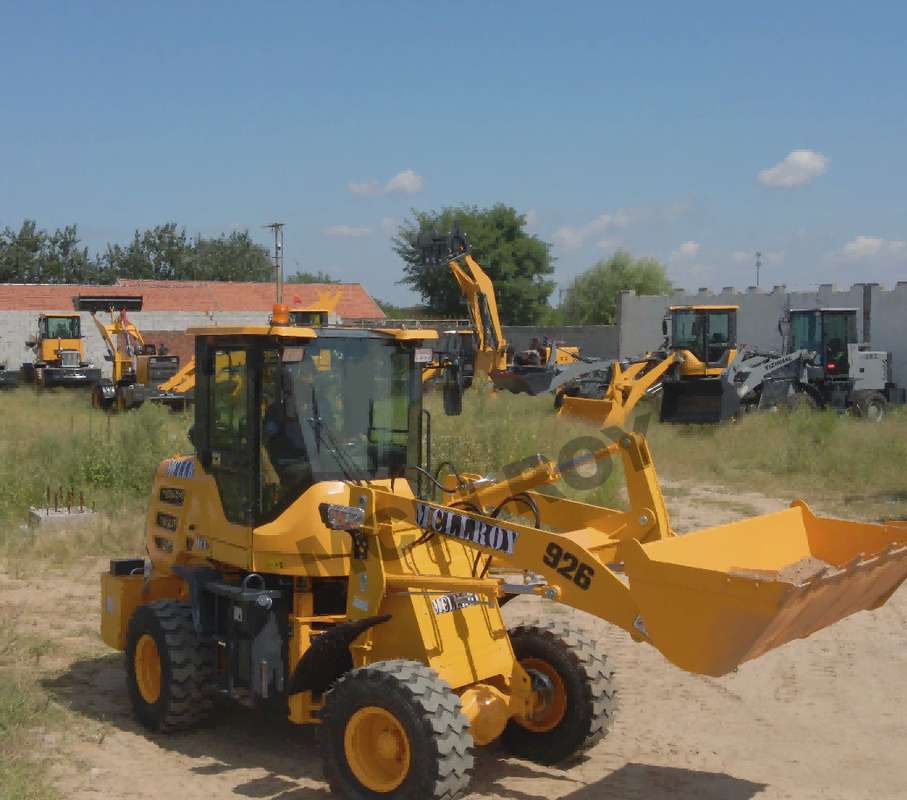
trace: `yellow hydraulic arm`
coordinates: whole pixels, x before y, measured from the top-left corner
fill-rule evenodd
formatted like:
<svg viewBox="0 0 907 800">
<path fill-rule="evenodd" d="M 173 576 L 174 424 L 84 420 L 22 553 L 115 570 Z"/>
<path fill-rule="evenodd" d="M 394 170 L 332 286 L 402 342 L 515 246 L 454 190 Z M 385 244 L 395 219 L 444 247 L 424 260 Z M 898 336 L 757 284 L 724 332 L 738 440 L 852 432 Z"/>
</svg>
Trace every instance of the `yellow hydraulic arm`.
<svg viewBox="0 0 907 800">
<path fill-rule="evenodd" d="M 649 358 L 632 363 L 624 370 L 616 360 L 612 365 L 611 377 L 603 399 L 564 396 L 563 403 L 558 412 L 558 416 L 573 416 L 589 420 L 598 424 L 602 428 L 616 427 L 624 428 L 627 424 L 627 415 L 675 362 L 684 357 L 679 351 L 673 351 L 661 360 L 655 363 Z"/>
<path fill-rule="evenodd" d="M 629 511 L 615 511 L 530 491 L 530 487 L 554 482 L 566 466 L 538 460 L 531 469 L 514 477 L 493 476 L 446 489 L 443 503 L 428 502 L 376 485 L 350 487 L 350 511 L 362 511 L 350 584 L 362 593 L 352 597 L 351 606 L 364 616 L 375 613 L 384 591 L 418 591 L 433 585 L 455 591 L 486 578 L 491 562 L 528 574 L 532 585 L 508 584 L 500 577 L 496 590 L 501 594 L 526 591 L 570 605 L 626 629 L 636 640 L 649 642 L 676 665 L 691 672 L 719 676 L 780 645 L 812 633 L 858 611 L 880 606 L 907 577 L 907 536 L 902 526 L 867 524 L 817 517 L 799 500 L 787 510 L 681 536 L 672 533 L 645 439 L 632 433 L 587 458 L 598 459 L 620 452 L 629 491 Z M 473 579 L 455 581 L 440 560 L 433 575 L 418 572 L 409 553 L 438 535 L 476 551 Z M 519 519 L 498 517 L 502 507 Z"/>
<path fill-rule="evenodd" d="M 476 374 L 506 368 L 506 343 L 501 330 L 493 284 L 489 277 L 468 252 L 463 258 L 466 269 L 455 260 L 448 261 L 452 271 L 466 298 L 478 338 L 475 370 Z"/>
</svg>

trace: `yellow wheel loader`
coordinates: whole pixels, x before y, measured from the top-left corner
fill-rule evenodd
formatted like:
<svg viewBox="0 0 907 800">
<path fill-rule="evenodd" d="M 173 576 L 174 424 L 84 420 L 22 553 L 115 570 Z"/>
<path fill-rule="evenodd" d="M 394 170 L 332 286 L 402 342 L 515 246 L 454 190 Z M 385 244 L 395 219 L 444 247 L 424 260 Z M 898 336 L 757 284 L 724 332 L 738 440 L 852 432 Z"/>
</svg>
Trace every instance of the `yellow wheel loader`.
<svg viewBox="0 0 907 800">
<path fill-rule="evenodd" d="M 722 378 L 722 374 L 737 354 L 736 335 L 737 306 L 715 305 L 670 306 L 661 325 L 665 340 L 662 347 L 632 361 L 613 363 L 605 381 L 579 379 L 560 390 L 555 401 L 559 416 L 573 416 L 589 420 L 604 428 L 625 426 L 628 413 L 647 395 L 661 392 L 660 420 L 664 422 L 714 423 L 733 415 L 739 406 L 739 399 Z"/>
<path fill-rule="evenodd" d="M 35 350 L 34 362 L 23 362 L 20 372 L 21 383 L 39 388 L 65 387 L 78 388 L 92 388 L 101 378 L 101 369 L 85 359 L 80 315 L 76 313 L 45 313 L 38 316 L 38 333 L 27 340 L 26 347 Z"/>
<path fill-rule="evenodd" d="M 622 434 L 608 447 L 561 465 L 538 456 L 491 476 L 429 471 L 430 417 L 421 405 L 421 372 L 433 331 L 294 327 L 277 311 L 269 325 L 196 329 L 196 394 L 193 455 L 174 456 L 157 467 L 151 494 L 144 557 L 114 559 L 101 579 L 101 636 L 109 646 L 124 651 L 129 692 L 136 717 L 151 731 L 177 731 L 203 722 L 218 695 L 256 706 L 277 705 L 297 724 L 318 724 L 325 775 L 335 796 L 347 798 L 455 798 L 468 789 L 475 748 L 498 740 L 506 753 L 545 764 L 562 763 L 605 736 L 616 712 L 612 663 L 580 621 L 539 603 L 539 619 L 507 629 L 501 603 L 521 594 L 538 596 L 609 621 L 684 669 L 716 677 L 780 645 L 886 601 L 907 576 L 907 528 L 818 518 L 799 502 L 782 512 L 677 537 L 671 530 L 647 444 L 639 434 Z M 582 464 L 620 457 L 627 480 L 628 510 L 614 510 L 548 495 L 543 489 Z"/>
</svg>

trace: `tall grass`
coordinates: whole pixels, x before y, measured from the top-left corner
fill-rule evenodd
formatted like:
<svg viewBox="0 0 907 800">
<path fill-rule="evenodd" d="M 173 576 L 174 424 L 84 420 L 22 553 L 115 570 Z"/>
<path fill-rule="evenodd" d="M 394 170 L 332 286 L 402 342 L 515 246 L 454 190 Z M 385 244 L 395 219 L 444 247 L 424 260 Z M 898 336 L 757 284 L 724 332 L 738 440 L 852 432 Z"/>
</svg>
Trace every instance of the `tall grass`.
<svg viewBox="0 0 907 800">
<path fill-rule="evenodd" d="M 192 416 L 150 404 L 125 414 L 104 413 L 91 407 L 87 394 L 73 391 L 35 392 L 22 389 L 0 394 L 0 518 L 8 523 L 26 522 L 29 506 L 44 508 L 48 502 L 48 488 L 51 495 L 72 493 L 78 504 L 80 497 L 100 510 L 114 511 L 124 502 L 146 495 L 155 469 L 160 461 L 177 451 L 188 452 L 190 447 L 187 436 Z"/>
</svg>

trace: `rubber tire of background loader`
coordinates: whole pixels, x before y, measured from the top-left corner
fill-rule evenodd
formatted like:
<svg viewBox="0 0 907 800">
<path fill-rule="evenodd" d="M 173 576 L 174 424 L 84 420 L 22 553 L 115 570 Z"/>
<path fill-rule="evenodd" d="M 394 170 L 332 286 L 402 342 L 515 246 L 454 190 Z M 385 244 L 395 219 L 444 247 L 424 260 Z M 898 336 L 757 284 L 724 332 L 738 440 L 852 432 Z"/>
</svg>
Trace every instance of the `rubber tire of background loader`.
<svg viewBox="0 0 907 800">
<path fill-rule="evenodd" d="M 191 728 L 208 717 L 213 707 L 213 695 L 207 690 L 214 671 L 215 644 L 200 641 L 195 632 L 191 604 L 183 601 L 163 600 L 137 606 L 129 623 L 126 652 L 127 680 L 134 713 L 144 726 L 154 731 L 169 732 Z"/>
<path fill-rule="evenodd" d="M 452 800 L 467 788 L 473 763 L 471 736 L 468 732 L 468 720 L 462 712 L 460 699 L 435 671 L 417 662 L 392 659 L 348 672 L 336 682 L 325 696 L 320 735 L 324 772 L 333 793 L 341 797 L 357 800 L 380 798 L 387 800 Z"/>
<path fill-rule="evenodd" d="M 510 638 L 517 660 L 529 673 L 540 672 L 555 686 L 548 706 L 541 714 L 527 720 L 511 719 L 500 738 L 501 744 L 511 754 L 540 764 L 553 765 L 589 748 L 606 735 L 616 709 L 616 701 L 613 674 L 608 661 L 597 653 L 592 635 L 563 621 L 535 621 L 518 626 L 510 631 Z"/>
<path fill-rule="evenodd" d="M 557 411 L 563 406 L 565 397 L 576 397 L 580 395 L 580 389 L 577 387 L 567 387 L 556 392 L 554 400 L 554 407 Z"/>
<path fill-rule="evenodd" d="M 884 418 L 888 404 L 886 398 L 881 394 L 877 392 L 873 392 L 861 398 L 856 405 L 859 417 L 871 422 L 879 422 Z"/>
</svg>

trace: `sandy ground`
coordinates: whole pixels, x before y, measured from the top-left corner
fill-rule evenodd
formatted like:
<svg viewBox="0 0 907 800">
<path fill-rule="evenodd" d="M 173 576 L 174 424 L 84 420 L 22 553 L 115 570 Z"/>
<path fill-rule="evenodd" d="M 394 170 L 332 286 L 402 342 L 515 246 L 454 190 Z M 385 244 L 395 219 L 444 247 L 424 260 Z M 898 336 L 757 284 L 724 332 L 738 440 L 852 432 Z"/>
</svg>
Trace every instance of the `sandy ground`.
<svg viewBox="0 0 907 800">
<path fill-rule="evenodd" d="M 652 648 L 632 642 L 625 633 L 578 613 L 614 664 L 620 707 L 610 734 L 587 755 L 559 770 L 506 758 L 493 746 L 479 750 L 469 798 L 602 800 L 622 798 L 722 800 L 834 800 L 893 800 L 907 796 L 907 593 L 902 587 L 886 606 L 874 612 L 862 612 L 805 640 L 794 641 L 720 679 L 691 675 L 672 666 Z M 105 649 L 97 638 L 98 599 L 97 576 L 104 562 L 88 558 L 73 574 L 15 575 L 0 573 L 0 604 L 14 607 L 22 630 L 58 635 L 59 646 L 41 659 L 42 680 L 54 699 L 76 715 L 66 734 L 45 734 L 38 751 L 51 760 L 63 795 L 74 800 L 114 798 L 161 798 L 230 797 L 298 800 L 331 796 L 321 776 L 316 729 L 291 725 L 281 718 L 226 703 L 203 731 L 169 736 L 148 735 L 131 717 L 121 656 Z M 755 494 L 730 498 L 708 489 L 691 490 L 664 482 L 674 528 L 684 531 L 786 507 L 787 503 Z M 552 606 L 520 599 L 504 607 L 509 621 L 535 615 Z"/>
</svg>

